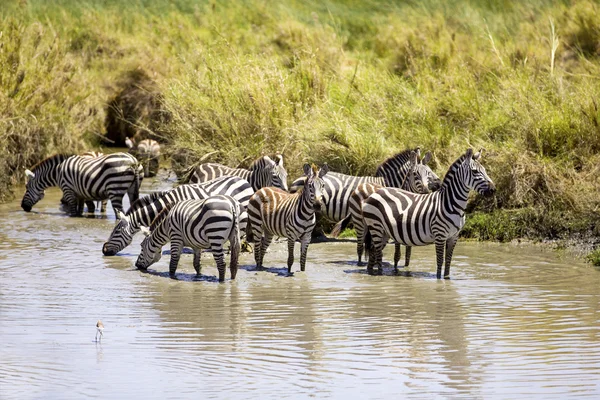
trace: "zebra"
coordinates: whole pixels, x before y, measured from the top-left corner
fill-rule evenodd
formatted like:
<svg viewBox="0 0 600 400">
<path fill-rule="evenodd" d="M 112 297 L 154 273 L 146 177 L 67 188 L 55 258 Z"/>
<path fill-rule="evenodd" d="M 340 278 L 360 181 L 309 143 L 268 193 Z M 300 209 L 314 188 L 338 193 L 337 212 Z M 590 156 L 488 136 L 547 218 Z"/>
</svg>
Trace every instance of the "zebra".
<svg viewBox="0 0 600 400">
<path fill-rule="evenodd" d="M 329 169 L 326 163 L 319 170 L 315 165 L 304 164 L 304 172 L 306 179 L 304 189 L 297 193 L 291 194 L 277 188 L 271 187 L 260 189 L 251 197 L 248 207 L 248 226 L 246 230 L 248 240 L 255 243 L 254 252 L 257 268 L 262 268 L 264 255 L 274 236 L 286 237 L 288 241 L 288 274 L 291 274 L 291 269 L 294 259 L 294 246 L 296 241 L 301 241 L 301 256 L 300 261 L 301 271 L 305 271 L 307 250 L 316 221 L 314 205 L 320 201 L 323 183 L 322 179 Z"/>
<path fill-rule="evenodd" d="M 201 184 L 181 185 L 174 189 L 156 192 L 141 198 L 131 205 L 126 214 L 121 213 L 117 215 L 118 220 L 108 239 L 102 247 L 103 254 L 107 256 L 115 255 L 131 243 L 135 234 L 139 231 L 142 226 L 148 227 L 154 219 L 163 209 L 183 200 L 192 199 L 205 199 L 214 195 L 228 195 L 240 202 L 242 209 L 240 217 L 243 223 L 241 230 L 245 232 L 245 224 L 247 217 L 246 211 L 249 199 L 254 193 L 249 183 L 242 178 L 226 176 Z"/>
<path fill-rule="evenodd" d="M 97 151 L 88 151 L 79 155 L 85 157 L 94 158 L 104 156 L 104 153 Z M 87 200 L 89 201 L 85 201 L 89 213 L 94 213 L 96 208 L 94 201 Z M 107 200 L 99 200 L 98 203 L 101 213 L 105 213 L 107 206 Z M 67 204 L 63 196 L 61 199 L 61 204 Z"/>
<path fill-rule="evenodd" d="M 161 153 L 161 149 L 160 145 L 157 141 L 150 139 L 145 139 L 136 143 L 135 139 L 131 139 L 127 137 L 125 141 L 126 146 L 129 148 L 129 153 L 135 156 L 141 162 L 144 167 L 144 175 L 147 177 L 152 177 L 157 174 L 159 167 L 159 161 Z"/>
<path fill-rule="evenodd" d="M 370 195 L 384 186 L 373 183 L 361 183 L 351 195 L 348 201 L 349 209 L 349 215 L 344 219 L 337 223 L 331 233 L 331 237 L 337 237 L 350 221 L 352 222 L 356 232 L 358 263 L 361 264 L 361 260 L 364 248 L 364 238 L 365 228 L 361 209 L 363 201 Z M 425 194 L 430 192 L 429 189 L 431 180 L 439 180 L 427 165 L 431 157 L 431 153 L 428 152 L 424 158 L 419 161 L 419 153 L 411 150 L 410 155 L 410 164 L 406 172 L 406 177 L 402 185 L 402 189 L 415 193 Z M 396 244 L 395 248 L 394 263 L 396 269 L 400 258 L 400 244 Z M 411 246 L 406 247 L 405 262 L 405 266 L 409 265 L 411 254 Z"/>
<path fill-rule="evenodd" d="M 272 186 L 288 191 L 287 178 L 287 172 L 284 167 L 282 154 L 276 156 L 277 161 L 273 161 L 269 156 L 264 156 L 254 161 L 249 169 L 237 168 L 231 168 L 220 164 L 212 163 L 201 164 L 192 168 L 187 172 L 182 180 L 183 183 L 197 183 L 211 180 L 221 176 L 238 176 L 249 181 L 255 192 L 264 187 Z"/>
<path fill-rule="evenodd" d="M 59 154 L 48 158 L 37 164 L 32 171 L 26 169 L 25 173 L 28 177 L 26 189 L 21 205 L 24 210 L 29 212 L 35 204 L 43 198 L 45 189 L 52 186 L 59 186 L 63 192 L 63 196 L 68 205 L 70 215 L 74 216 L 82 214 L 84 201 L 110 199 L 116 215 L 122 208 L 122 198 L 127 193 L 132 203 L 139 198 L 139 187 L 143 178 L 143 172 L 141 167 L 132 155 L 124 153 L 115 153 L 109 155 L 93 158 L 86 156 L 71 156 Z"/>
<path fill-rule="evenodd" d="M 495 192 L 495 186 L 480 163 L 481 150 L 473 155 L 473 150 L 469 148 L 464 155 L 460 156 L 451 166 L 443 180 L 442 186 L 438 191 L 428 194 L 415 194 L 395 188 L 381 188 L 369 196 L 363 203 L 362 210 L 367 230 L 365 244 L 369 251 L 368 271 L 372 272 L 375 265 L 382 271 L 382 251 L 389 237 L 395 242 L 410 246 L 420 246 L 435 243 L 437 264 L 437 278 L 441 279 L 441 270 L 445 252 L 445 263 L 444 278 L 449 278 L 452 255 L 460 232 L 465 222 L 465 210 L 469 193 L 472 189 L 485 196 L 492 196 Z"/>
<path fill-rule="evenodd" d="M 231 252 L 230 265 L 231 280 L 235 279 L 237 272 L 240 249 L 240 216 L 241 210 L 240 203 L 230 196 L 216 195 L 203 200 L 193 199 L 182 201 L 164 209 L 151 224 L 150 229 L 142 226 L 142 230 L 146 236 L 141 245 L 142 250 L 136 262 L 136 267 L 145 270 L 161 258 L 162 248 L 167 242 L 171 241 L 171 255 L 169 269 L 170 276 L 174 277 L 184 245 L 192 248 L 194 252 L 193 266 L 198 276 L 200 274 L 201 249 L 210 249 L 216 262 L 219 275 L 219 282 L 223 282 L 225 278 L 224 244 L 229 240 Z"/>
<path fill-rule="evenodd" d="M 419 175 L 414 179 L 407 179 L 408 172 L 411 168 L 410 155 L 413 151 L 420 156 L 420 148 L 403 151 L 389 158 L 379 165 L 375 176 L 352 176 L 334 172 L 329 172 L 323 180 L 324 185 L 322 209 L 324 216 L 331 221 L 336 223 L 349 216 L 349 198 L 360 184 L 369 183 L 389 187 L 405 188 L 420 192 L 427 190 L 436 190 L 440 184 L 440 178 L 427 166 L 432 154 L 428 152 L 421 162 L 428 175 L 428 188 L 421 187 L 423 183 Z M 295 180 L 290 187 L 290 192 L 294 193 L 304 185 L 305 176 Z M 413 183 L 413 187 L 406 186 Z"/>
</svg>

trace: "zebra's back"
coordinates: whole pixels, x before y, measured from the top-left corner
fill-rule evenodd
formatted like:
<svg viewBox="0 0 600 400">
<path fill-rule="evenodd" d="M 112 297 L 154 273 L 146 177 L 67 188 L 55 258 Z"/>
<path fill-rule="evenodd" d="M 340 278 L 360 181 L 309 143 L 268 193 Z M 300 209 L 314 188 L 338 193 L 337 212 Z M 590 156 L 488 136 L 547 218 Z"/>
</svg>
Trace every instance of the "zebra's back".
<svg viewBox="0 0 600 400">
<path fill-rule="evenodd" d="M 234 176 L 242 178 L 246 180 L 250 179 L 251 172 L 250 170 L 239 168 L 232 168 L 216 163 L 204 163 L 206 164 L 201 164 L 195 167 L 189 178 L 187 183 L 201 183 L 210 181 L 220 177 L 229 176 Z"/>
</svg>

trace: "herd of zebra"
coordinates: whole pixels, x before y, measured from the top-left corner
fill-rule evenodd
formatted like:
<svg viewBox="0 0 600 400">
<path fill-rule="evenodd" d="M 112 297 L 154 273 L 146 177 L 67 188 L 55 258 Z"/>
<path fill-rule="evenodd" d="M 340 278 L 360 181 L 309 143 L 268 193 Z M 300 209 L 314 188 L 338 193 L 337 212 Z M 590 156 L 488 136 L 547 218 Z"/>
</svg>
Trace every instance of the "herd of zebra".
<svg viewBox="0 0 600 400">
<path fill-rule="evenodd" d="M 265 253 L 275 236 L 286 238 L 288 243 L 288 274 L 293 264 L 295 242 L 301 242 L 300 269 L 305 270 L 307 251 L 319 211 L 328 219 L 336 223 L 331 235 L 335 236 L 351 222 L 356 229 L 358 261 L 361 265 L 364 248 L 368 250 L 367 272 L 382 271 L 382 250 L 390 239 L 395 243 L 394 268 L 398 266 L 401 245 L 405 245 L 405 267 L 410 263 L 411 247 L 435 244 L 438 280 L 442 277 L 442 267 L 445 263 L 443 278 L 449 278 L 452 255 L 459 233 L 465 222 L 465 210 L 469 193 L 472 189 L 485 196 L 493 195 L 495 187 L 480 162 L 481 154 L 469 149 L 454 162 L 442 181 L 428 166 L 432 154 L 428 152 L 423 158 L 419 148 L 404 151 L 387 159 L 377 168 L 375 176 L 352 176 L 329 171 L 327 164 L 320 166 L 305 164 L 302 176 L 294 181 L 288 189 L 287 174 L 281 154 L 273 160 L 268 155 L 255 160 L 249 169 L 233 168 L 211 162 L 190 167 L 183 177 L 183 183 L 171 190 L 155 192 L 143 197 L 139 197 L 139 187 L 148 169 L 132 155 L 128 153 L 68 155 L 56 155 L 48 158 L 26 172 L 28 179 L 21 207 L 28 212 L 44 195 L 44 189 L 53 186 L 60 186 L 71 216 L 81 215 L 86 204 L 89 212 L 95 212 L 94 201 L 110 200 L 118 221 L 101 250 L 105 256 L 113 256 L 131 244 L 135 234 L 141 230 L 145 236 L 135 266 L 143 271 L 160 259 L 163 245 L 171 242 L 170 275 L 174 275 L 184 246 L 193 248 L 193 267 L 200 275 L 200 251 L 209 248 L 216 261 L 220 282 L 225 280 L 224 244 L 230 243 L 230 271 L 232 280 L 236 276 L 242 236 L 253 245 L 257 269 L 262 268 Z M 122 199 L 127 192 L 132 206 L 123 213 Z"/>
</svg>

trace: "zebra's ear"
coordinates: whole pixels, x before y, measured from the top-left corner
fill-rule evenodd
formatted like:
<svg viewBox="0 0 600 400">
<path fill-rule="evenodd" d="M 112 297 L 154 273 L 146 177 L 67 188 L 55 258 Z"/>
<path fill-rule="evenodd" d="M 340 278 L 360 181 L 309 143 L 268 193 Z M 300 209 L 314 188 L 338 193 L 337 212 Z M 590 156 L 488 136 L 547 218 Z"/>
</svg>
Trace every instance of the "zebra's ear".
<svg viewBox="0 0 600 400">
<path fill-rule="evenodd" d="M 126 147 L 130 149 L 133 147 L 133 143 L 132 139 L 131 139 L 128 137 L 126 137 L 125 142 Z"/>
<path fill-rule="evenodd" d="M 318 175 L 319 178 L 321 178 L 325 175 L 326 175 L 329 170 L 328 164 L 326 162 L 320 169 Z"/>
<path fill-rule="evenodd" d="M 465 154 L 465 161 L 470 161 L 473 155 L 473 151 L 472 148 L 468 148 Z"/>
<path fill-rule="evenodd" d="M 310 164 L 306 163 L 303 167 L 303 171 L 305 176 L 310 176 L 311 172 L 312 174 L 312 169 Z"/>
<path fill-rule="evenodd" d="M 410 167 L 413 168 L 418 164 L 418 156 L 417 152 L 413 151 L 411 151 L 409 157 L 410 157 L 409 162 L 410 160 Z"/>
<path fill-rule="evenodd" d="M 421 161 L 422 166 L 423 165 L 427 165 L 431 160 L 432 158 L 432 154 L 429 150 L 425 155 Z"/>
<path fill-rule="evenodd" d="M 119 210 L 117 212 L 117 217 L 119 220 L 123 220 L 126 221 L 127 219 L 126 215 Z"/>
<path fill-rule="evenodd" d="M 481 148 L 478 152 L 474 154 L 472 158 L 477 161 L 478 160 L 479 160 L 482 154 L 483 149 Z"/>
<path fill-rule="evenodd" d="M 35 178 L 35 174 L 31 171 L 28 169 L 25 170 L 25 175 L 29 178 Z"/>
<path fill-rule="evenodd" d="M 140 230 L 143 234 L 146 237 L 150 236 L 151 232 L 149 228 L 141 225 Z"/>
<path fill-rule="evenodd" d="M 281 154 L 277 154 L 276 156 L 276 160 L 275 164 L 278 166 L 284 167 L 283 166 L 283 158 Z"/>
</svg>

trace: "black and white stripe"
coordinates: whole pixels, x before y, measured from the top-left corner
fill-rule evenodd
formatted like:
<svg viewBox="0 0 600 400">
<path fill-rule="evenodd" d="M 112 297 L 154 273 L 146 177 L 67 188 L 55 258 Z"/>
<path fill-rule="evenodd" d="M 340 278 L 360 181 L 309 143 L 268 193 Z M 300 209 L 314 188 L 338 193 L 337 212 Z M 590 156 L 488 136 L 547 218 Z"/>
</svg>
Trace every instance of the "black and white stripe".
<svg viewBox="0 0 600 400">
<path fill-rule="evenodd" d="M 250 169 L 236 168 L 231 168 L 220 164 L 212 163 L 201 164 L 195 167 L 188 172 L 187 176 L 183 178 L 183 183 L 196 183 L 205 182 L 223 176 L 237 176 L 247 180 L 255 191 L 265 187 L 273 186 L 288 191 L 287 178 L 287 172 L 283 165 L 283 156 L 277 155 L 277 161 L 273 161 L 270 157 L 264 156 L 254 161 Z"/>
<path fill-rule="evenodd" d="M 144 173 L 146 177 L 152 177 L 156 175 L 158 171 L 161 152 L 160 144 L 156 141 L 151 139 L 145 139 L 136 143 L 134 139 L 126 138 L 125 145 L 129 148 L 129 152 L 137 158 L 144 167 Z"/>
<path fill-rule="evenodd" d="M 122 250 L 132 242 L 134 236 L 142 226 L 148 227 L 151 223 L 162 210 L 184 200 L 193 199 L 204 199 L 216 195 L 227 195 L 237 200 L 241 205 L 242 209 L 240 217 L 243 222 L 241 230 L 245 232 L 245 226 L 247 215 L 246 211 L 249 199 L 254 193 L 249 183 L 244 179 L 237 177 L 226 176 L 200 184 L 183 185 L 171 190 L 153 193 L 141 198 L 130 207 L 126 214 L 119 213 L 117 223 L 103 247 L 103 254 L 111 256 Z"/>
<path fill-rule="evenodd" d="M 445 264 L 444 277 L 448 279 L 450 272 L 450 265 L 454 248 L 460 231 L 465 224 L 465 211 L 468 195 L 471 189 L 485 196 L 493 195 L 495 187 L 484 168 L 479 162 L 481 151 L 475 154 L 469 148 L 466 153 L 454 162 L 447 173 L 439 190 L 429 194 L 416 194 L 393 188 L 381 188 L 367 198 L 363 204 L 362 211 L 368 231 L 365 242 L 369 252 L 368 268 L 371 272 L 376 264 L 382 271 L 382 251 L 388 239 L 407 246 L 420 246 L 436 243 L 437 277 L 441 279 L 441 271 L 445 251 Z"/>
<path fill-rule="evenodd" d="M 356 233 L 358 262 L 360 266 L 364 247 L 364 239 L 365 227 L 362 215 L 362 205 L 363 201 L 376 191 L 380 189 L 384 186 L 373 183 L 361 183 L 351 195 L 349 201 L 349 215 L 341 221 L 337 223 L 330 235 L 336 238 L 351 221 Z M 429 188 L 433 188 L 438 189 L 440 181 L 427 164 L 431 158 L 431 153 L 428 152 L 424 158 L 420 160 L 419 152 L 411 151 L 408 169 L 403 165 L 402 168 L 406 170 L 405 174 L 406 176 L 402 183 L 402 189 L 415 193 L 429 193 Z M 400 244 L 395 245 L 394 265 L 396 268 L 400 257 Z M 405 266 L 409 266 L 411 254 L 411 247 L 406 247 Z M 385 162 L 392 168 L 395 167 L 396 159 L 392 158 Z"/>
<path fill-rule="evenodd" d="M 258 268 L 262 268 L 264 255 L 274 236 L 284 237 L 288 239 L 288 273 L 290 273 L 294 258 L 293 252 L 295 241 L 301 241 L 301 257 L 300 261 L 301 271 L 305 270 L 307 250 L 316 221 L 314 208 L 315 202 L 320 201 L 323 176 L 328 172 L 327 164 L 317 171 L 317 167 L 307 164 L 303 167 L 306 178 L 304 188 L 300 193 L 291 194 L 277 188 L 269 187 L 261 189 L 254 194 L 250 200 L 248 208 L 248 225 L 247 232 L 248 240 L 255 243 L 255 258 Z"/>
<path fill-rule="evenodd" d="M 341 221 L 349 215 L 349 199 L 359 185 L 366 183 L 370 183 L 388 187 L 403 188 L 421 193 L 427 193 L 431 190 L 439 187 L 440 180 L 426 164 L 432 158 L 429 152 L 421 163 L 428 173 L 428 179 L 429 185 L 423 186 L 420 176 L 414 178 L 407 173 L 411 170 L 411 153 L 421 154 L 418 148 L 399 153 L 388 159 L 378 166 L 376 176 L 352 176 L 334 172 L 328 173 L 323 180 L 324 185 L 323 196 L 323 213 L 326 218 L 334 222 Z M 305 178 L 301 177 L 293 182 L 290 188 L 290 192 L 294 192 L 303 186 Z"/>
<path fill-rule="evenodd" d="M 132 203 L 139 197 L 139 187 L 143 178 L 143 170 L 133 155 L 122 153 L 116 153 L 108 155 L 93 158 L 86 156 L 71 156 L 57 155 L 49 158 L 36 165 L 32 171 L 27 170 L 26 173 L 29 178 L 25 194 L 22 203 L 22 208 L 26 211 L 30 211 L 33 206 L 43 198 L 45 188 L 53 186 L 59 186 L 63 192 L 63 196 L 69 208 L 70 215 L 80 215 L 83 211 L 83 205 L 85 201 L 110 199 L 116 215 L 122 208 L 122 197 L 127 193 Z"/>
<path fill-rule="evenodd" d="M 201 200 L 185 200 L 163 210 L 151 225 L 150 229 L 144 228 L 144 232 L 147 236 L 141 244 L 142 251 L 136 262 L 136 267 L 145 270 L 161 258 L 162 248 L 167 242 L 171 242 L 171 255 L 169 269 L 169 275 L 174 276 L 177 269 L 180 257 L 184 246 L 194 249 L 194 257 L 193 264 L 197 274 L 200 274 L 201 249 L 210 249 L 216 262 L 219 275 L 219 281 L 223 283 L 225 276 L 224 244 L 229 240 L 231 253 L 230 264 L 231 279 L 235 279 L 237 271 L 240 248 L 240 217 L 241 211 L 239 202 L 230 196 L 217 195 Z"/>
</svg>

